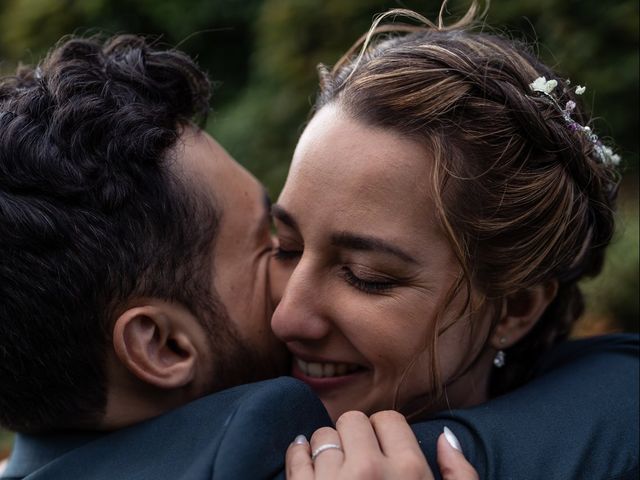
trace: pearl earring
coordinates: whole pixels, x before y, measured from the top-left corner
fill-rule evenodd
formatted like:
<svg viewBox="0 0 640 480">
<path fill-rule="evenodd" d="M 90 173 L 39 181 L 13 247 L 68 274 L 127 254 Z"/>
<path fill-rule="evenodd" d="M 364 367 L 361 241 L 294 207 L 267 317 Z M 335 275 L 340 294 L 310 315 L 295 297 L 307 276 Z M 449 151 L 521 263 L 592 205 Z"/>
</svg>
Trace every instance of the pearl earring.
<svg viewBox="0 0 640 480">
<path fill-rule="evenodd" d="M 503 350 L 499 350 L 496 354 L 493 360 L 493 363 L 496 368 L 501 368 L 505 366 L 506 361 L 505 359 L 506 355 L 504 351 Z"/>
<path fill-rule="evenodd" d="M 499 350 L 496 354 L 493 360 L 493 363 L 496 368 L 501 368 L 505 366 L 506 362 L 506 355 L 504 351 L 503 350 Z M 505 344 L 507 340 L 504 336 L 499 339 L 499 344 L 503 345 Z"/>
</svg>

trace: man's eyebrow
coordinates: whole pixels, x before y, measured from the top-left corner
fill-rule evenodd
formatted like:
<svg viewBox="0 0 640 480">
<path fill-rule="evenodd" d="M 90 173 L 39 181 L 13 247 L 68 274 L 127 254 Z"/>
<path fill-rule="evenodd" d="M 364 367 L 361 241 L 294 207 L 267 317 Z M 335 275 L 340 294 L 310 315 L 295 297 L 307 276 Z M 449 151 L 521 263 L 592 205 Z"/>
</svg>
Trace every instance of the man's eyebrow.
<svg viewBox="0 0 640 480">
<path fill-rule="evenodd" d="M 263 204 L 262 214 L 259 221 L 256 225 L 256 237 L 260 240 L 262 240 L 264 233 L 266 227 L 270 230 L 271 226 L 271 200 L 266 190 L 263 186 L 262 191 L 262 206 Z"/>
<path fill-rule="evenodd" d="M 276 203 L 271 206 L 271 215 L 280 221 L 284 224 L 296 230 L 299 230 L 297 223 L 295 220 L 283 207 Z"/>
<path fill-rule="evenodd" d="M 399 258 L 408 263 L 417 264 L 417 260 L 397 246 L 391 244 L 384 240 L 375 237 L 363 235 L 359 235 L 347 232 L 341 232 L 331 235 L 331 241 L 332 245 L 354 250 L 375 251 L 391 254 Z"/>
</svg>

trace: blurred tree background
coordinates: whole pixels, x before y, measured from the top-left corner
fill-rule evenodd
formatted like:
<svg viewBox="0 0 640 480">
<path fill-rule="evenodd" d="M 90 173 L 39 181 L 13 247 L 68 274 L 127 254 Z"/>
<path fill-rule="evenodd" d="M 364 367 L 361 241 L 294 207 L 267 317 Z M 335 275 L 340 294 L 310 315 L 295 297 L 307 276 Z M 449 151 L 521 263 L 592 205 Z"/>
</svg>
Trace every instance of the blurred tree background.
<svg viewBox="0 0 640 480">
<path fill-rule="evenodd" d="M 0 0 L 0 73 L 12 72 L 18 62 L 35 64 L 62 35 L 129 32 L 150 35 L 163 45 L 176 46 L 195 57 L 215 82 L 211 117 L 207 129 L 241 162 L 264 182 L 275 198 L 281 189 L 297 137 L 301 131 L 316 92 L 316 64 L 332 64 L 368 28 L 374 15 L 395 7 L 412 8 L 435 20 L 441 0 L 24 0 Z M 574 333 L 581 335 L 616 330 L 638 331 L 638 136 L 639 8 L 637 0 L 493 0 L 486 23 L 513 37 L 536 43 L 539 55 L 573 82 L 588 86 L 584 98 L 594 113 L 596 130 L 601 136 L 614 138 L 626 171 L 621 193 L 619 227 L 603 276 L 584 284 L 590 296 L 589 311 Z M 469 0 L 451 1 L 448 8 L 454 18 L 469 6 Z"/>
</svg>

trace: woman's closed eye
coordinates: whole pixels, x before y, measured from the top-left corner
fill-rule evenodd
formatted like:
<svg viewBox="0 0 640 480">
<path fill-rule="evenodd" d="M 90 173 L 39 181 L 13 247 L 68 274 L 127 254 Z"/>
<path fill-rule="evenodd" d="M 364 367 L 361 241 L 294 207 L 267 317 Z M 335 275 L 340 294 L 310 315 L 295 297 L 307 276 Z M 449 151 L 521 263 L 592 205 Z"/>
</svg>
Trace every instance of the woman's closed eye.
<svg viewBox="0 0 640 480">
<path fill-rule="evenodd" d="M 369 294 L 384 293 L 389 291 L 398 285 L 398 281 L 390 277 L 379 275 L 373 276 L 356 275 L 351 267 L 343 266 L 341 269 L 341 274 L 347 283 L 348 283 L 357 289 L 365 293 Z"/>
</svg>

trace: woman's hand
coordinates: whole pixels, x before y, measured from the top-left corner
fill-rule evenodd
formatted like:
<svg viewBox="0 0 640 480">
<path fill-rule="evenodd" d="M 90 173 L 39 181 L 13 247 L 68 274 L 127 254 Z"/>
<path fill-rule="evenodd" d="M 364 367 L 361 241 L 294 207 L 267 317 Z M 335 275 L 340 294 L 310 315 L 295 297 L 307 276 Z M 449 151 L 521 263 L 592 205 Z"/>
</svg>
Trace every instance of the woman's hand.
<svg viewBox="0 0 640 480">
<path fill-rule="evenodd" d="M 287 450 L 286 461 L 286 472 L 288 480 L 390 480 L 394 479 L 413 480 L 433 480 L 433 475 L 411 429 L 402 415 L 394 411 L 385 411 L 376 413 L 369 418 L 361 412 L 352 411 L 342 415 L 336 423 L 336 429 L 326 427 L 318 429 L 313 435 L 309 444 L 304 437 L 298 437 Z M 438 440 L 438 463 L 444 480 L 477 480 L 478 476 L 473 468 L 464 458 L 463 454 L 452 447 L 443 434 Z"/>
</svg>

